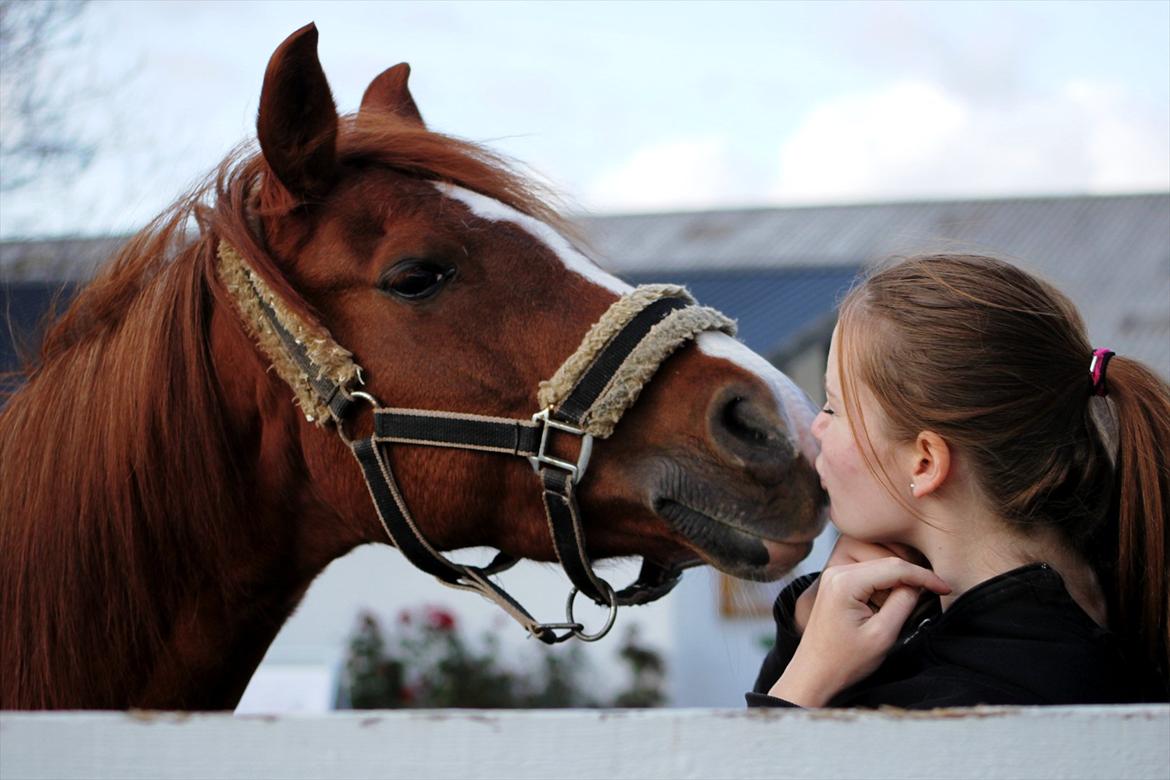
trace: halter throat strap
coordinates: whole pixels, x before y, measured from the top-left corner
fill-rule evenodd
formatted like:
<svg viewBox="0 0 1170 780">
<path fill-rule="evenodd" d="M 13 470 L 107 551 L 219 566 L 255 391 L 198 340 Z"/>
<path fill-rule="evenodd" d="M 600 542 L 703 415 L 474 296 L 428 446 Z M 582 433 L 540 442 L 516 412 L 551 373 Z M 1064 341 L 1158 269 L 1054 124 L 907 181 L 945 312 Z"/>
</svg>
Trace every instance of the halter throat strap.
<svg viewBox="0 0 1170 780">
<path fill-rule="evenodd" d="M 412 564 L 452 587 L 475 591 L 497 604 L 540 640 L 550 644 L 575 636 L 590 642 L 600 638 L 612 627 L 617 606 L 648 603 L 666 594 L 677 584 L 683 569 L 699 561 L 666 568 L 646 559 L 636 581 L 618 593 L 593 571 L 574 489 L 586 471 L 593 438 L 606 438 L 666 357 L 705 329 L 735 333 L 735 323 L 713 309 L 697 306 L 685 289 L 667 284 L 638 287 L 615 302 L 551 379 L 540 384 L 537 398 L 543 408 L 528 421 L 449 412 L 382 407 L 374 397 L 353 388 L 361 382 L 361 370 L 321 325 L 306 323 L 289 310 L 229 244 L 219 243 L 219 272 L 248 330 L 293 392 L 307 419 L 323 426 L 332 422 L 358 461 L 383 528 L 390 540 Z M 489 577 L 517 562 L 502 552 L 486 568 L 452 562 L 433 547 L 414 521 L 389 466 L 385 448 L 398 444 L 451 447 L 527 457 L 540 478 L 547 520 L 556 553 L 574 587 L 568 598 L 564 623 L 540 623 Z M 572 614 L 577 591 L 610 608 L 609 620 L 601 631 L 588 635 Z M 373 406 L 374 433 L 365 439 L 352 440 L 345 434 L 346 423 L 361 401 Z M 578 462 L 570 464 L 547 453 L 551 432 L 581 437 Z"/>
</svg>

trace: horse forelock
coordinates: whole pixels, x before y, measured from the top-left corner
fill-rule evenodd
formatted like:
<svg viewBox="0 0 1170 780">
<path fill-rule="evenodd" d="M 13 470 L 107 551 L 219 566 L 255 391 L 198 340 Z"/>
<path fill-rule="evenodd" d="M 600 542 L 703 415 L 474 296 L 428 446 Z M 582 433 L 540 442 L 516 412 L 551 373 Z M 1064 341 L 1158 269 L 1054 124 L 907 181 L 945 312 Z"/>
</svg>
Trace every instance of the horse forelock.
<svg viewBox="0 0 1170 780">
<path fill-rule="evenodd" d="M 555 231 L 577 243 L 585 243 L 580 231 L 562 214 L 563 206 L 554 192 L 523 172 L 519 164 L 478 144 L 431 131 L 389 113 L 363 111 L 362 114 L 342 116 L 338 141 L 339 160 L 343 163 L 375 163 L 414 177 L 457 185 L 501 203 L 552 227 Z"/>
</svg>

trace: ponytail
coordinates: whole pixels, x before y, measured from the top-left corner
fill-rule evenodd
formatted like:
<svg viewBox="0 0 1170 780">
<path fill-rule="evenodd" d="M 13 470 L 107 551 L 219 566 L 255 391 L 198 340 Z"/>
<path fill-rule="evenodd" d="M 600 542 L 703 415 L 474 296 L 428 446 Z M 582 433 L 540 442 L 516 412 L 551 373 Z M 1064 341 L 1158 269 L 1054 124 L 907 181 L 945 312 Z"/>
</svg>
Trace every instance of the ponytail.
<svg viewBox="0 0 1170 780">
<path fill-rule="evenodd" d="M 1116 567 L 1112 581 L 1106 585 L 1110 602 L 1112 628 L 1132 647 L 1150 658 L 1164 683 L 1170 678 L 1170 583 L 1167 568 L 1170 539 L 1167 515 L 1170 510 L 1170 385 L 1138 362 L 1117 355 L 1108 366 L 1108 397 L 1115 407 L 1118 426 L 1118 448 L 1113 511 L 1109 515 L 1116 520 Z"/>
</svg>

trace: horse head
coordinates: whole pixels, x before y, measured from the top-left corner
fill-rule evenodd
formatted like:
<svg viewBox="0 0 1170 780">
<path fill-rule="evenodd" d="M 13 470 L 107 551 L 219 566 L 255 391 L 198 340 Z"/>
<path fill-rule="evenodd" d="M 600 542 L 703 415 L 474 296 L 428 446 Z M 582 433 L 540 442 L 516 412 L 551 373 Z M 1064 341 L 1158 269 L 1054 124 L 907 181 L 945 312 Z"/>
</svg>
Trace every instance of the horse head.
<svg viewBox="0 0 1170 780">
<path fill-rule="evenodd" d="M 493 546 L 507 559 L 561 560 L 578 590 L 613 607 L 664 594 L 684 566 L 702 560 L 743 578 L 774 579 L 803 557 L 823 522 L 808 402 L 785 377 L 725 333 L 732 324 L 669 286 L 631 289 L 575 249 L 568 226 L 523 179 L 487 150 L 428 130 L 407 86 L 408 68 L 399 64 L 373 80 L 356 115 L 339 116 L 316 53 L 316 29 L 295 32 L 274 53 L 265 76 L 257 123 L 260 154 L 243 151 L 224 160 L 215 179 L 186 196 L 123 246 L 50 329 L 25 384 L 0 405 L 0 538 L 0 708 L 221 708 L 234 706 L 269 645 L 311 582 L 331 561 L 364 543 L 393 541 L 410 560 L 454 585 L 470 586 L 524 617 L 484 570 L 446 564 L 443 550 Z M 650 573 L 616 595 L 591 570 L 592 558 L 643 555 Z M 559 640 L 550 627 L 520 620 L 543 641 Z M 472 449 L 432 445 L 464 440 L 470 427 L 477 438 Z M 581 388 L 589 388 L 590 402 L 570 415 Z M 400 506 L 397 532 L 386 516 Z"/>
<path fill-rule="evenodd" d="M 317 31 L 311 24 L 290 36 L 270 59 L 259 108 L 258 135 L 266 167 L 253 195 L 257 243 L 271 261 L 267 281 L 329 332 L 363 368 L 364 391 L 399 408 L 523 418 L 542 408 L 538 390 L 577 349 L 586 333 L 631 287 L 600 269 L 577 249 L 565 224 L 497 161 L 476 148 L 428 131 L 408 87 L 409 66 L 397 64 L 371 82 L 356 116 L 339 117 L 316 52 Z M 665 566 L 700 559 L 741 578 L 775 579 L 804 557 L 823 523 L 808 400 L 785 376 L 725 333 L 705 332 L 666 358 L 610 435 L 595 445 L 588 478 L 577 488 L 589 556 L 642 556 Z M 556 561 L 538 481 L 524 460 L 448 448 L 402 445 L 389 448 L 388 463 L 423 534 L 437 550 L 489 545 L 517 557 Z M 309 536 L 337 535 L 339 546 L 386 540 L 368 491 L 339 438 L 286 402 L 287 391 L 273 374 L 261 370 L 232 380 L 243 417 L 260 397 L 266 438 L 291 440 L 271 452 L 280 463 L 295 449 L 307 476 L 301 522 L 320 524 Z"/>
</svg>

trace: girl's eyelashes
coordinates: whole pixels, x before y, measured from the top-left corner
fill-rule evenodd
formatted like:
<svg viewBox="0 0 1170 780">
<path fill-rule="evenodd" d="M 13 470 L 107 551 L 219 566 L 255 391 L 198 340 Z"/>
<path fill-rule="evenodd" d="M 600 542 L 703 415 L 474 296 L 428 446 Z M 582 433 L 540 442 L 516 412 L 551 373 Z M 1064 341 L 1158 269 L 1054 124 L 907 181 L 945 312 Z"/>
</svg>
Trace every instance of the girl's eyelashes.
<svg viewBox="0 0 1170 780">
<path fill-rule="evenodd" d="M 834 413 L 833 409 L 827 404 L 820 408 L 822 412 L 826 414 L 833 415 Z"/>
</svg>

